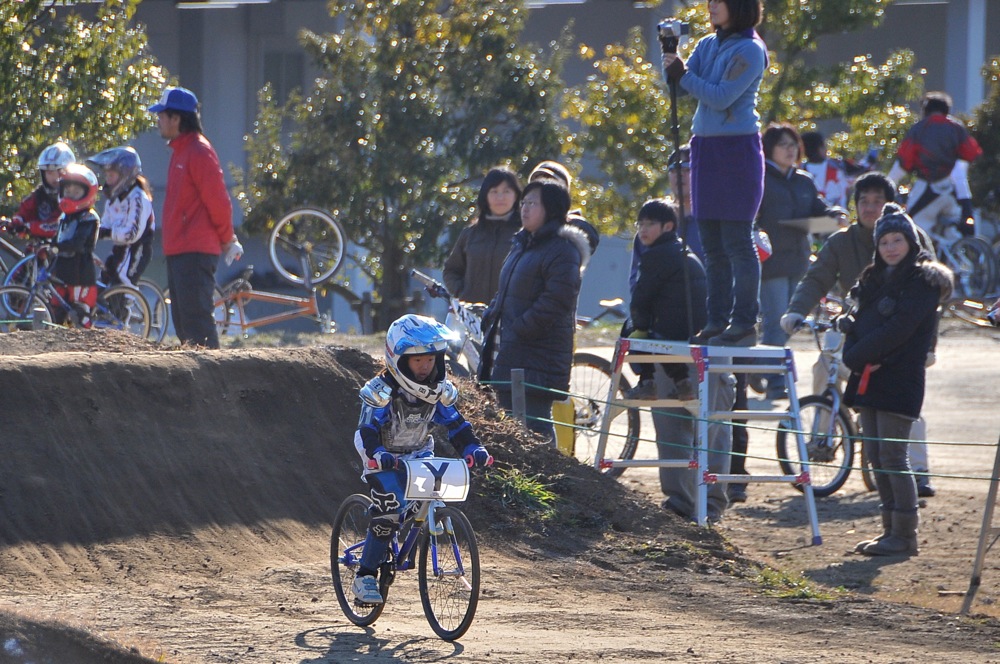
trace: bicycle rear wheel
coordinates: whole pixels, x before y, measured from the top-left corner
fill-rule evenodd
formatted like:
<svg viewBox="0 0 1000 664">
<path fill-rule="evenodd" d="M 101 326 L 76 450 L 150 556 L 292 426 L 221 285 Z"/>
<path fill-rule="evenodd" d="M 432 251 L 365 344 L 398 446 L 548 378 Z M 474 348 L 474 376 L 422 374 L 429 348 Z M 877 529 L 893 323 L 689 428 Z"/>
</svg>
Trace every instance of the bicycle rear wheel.
<svg viewBox="0 0 1000 664">
<path fill-rule="evenodd" d="M 602 420 L 608 407 L 608 397 L 611 384 L 611 363 L 604 358 L 588 353 L 574 353 L 569 390 L 574 406 L 574 456 L 582 463 L 594 466 Z M 604 458 L 625 460 L 634 458 L 640 434 L 640 415 L 638 409 L 615 407 L 614 416 L 611 422 Z M 627 380 L 622 376 L 614 399 L 624 399 L 623 392 L 631 387 Z M 602 471 L 617 478 L 624 472 L 625 468 L 612 468 Z"/>
<path fill-rule="evenodd" d="M 140 279 L 136 285 L 149 304 L 151 317 L 151 327 L 148 339 L 158 343 L 164 338 L 170 322 L 168 301 L 164 292 L 155 282 L 147 279 Z"/>
<path fill-rule="evenodd" d="M 464 635 L 471 625 L 477 608 L 480 591 L 481 575 L 477 539 L 468 518 L 457 507 L 442 507 L 435 510 L 435 523 L 427 525 L 432 532 L 420 542 L 418 572 L 420 597 L 425 615 L 433 631 L 442 639 L 452 641 Z M 434 530 L 440 531 L 436 536 Z"/>
<path fill-rule="evenodd" d="M 5 333 L 17 330 L 34 330 L 35 310 L 38 310 L 39 321 L 45 324 L 53 324 L 51 310 L 43 299 L 29 290 L 19 286 L 1 286 L 0 291 L 0 332 Z"/>
<path fill-rule="evenodd" d="M 345 236 L 340 224 L 329 214 L 318 209 L 304 208 L 291 212 L 277 222 L 269 237 L 268 246 L 270 259 L 276 271 L 285 279 L 294 284 L 304 284 L 307 271 L 312 285 L 319 285 L 333 277 L 342 264 L 345 251 Z"/>
<path fill-rule="evenodd" d="M 799 400 L 800 421 L 806 444 L 811 482 L 815 496 L 822 497 L 831 495 L 843 486 L 851 472 L 854 455 L 854 445 L 857 435 L 849 416 L 843 409 L 833 414 L 832 401 L 824 396 L 811 395 Z M 797 475 L 799 466 L 795 431 L 790 431 L 784 422 L 779 425 L 776 438 L 777 454 L 783 475 Z M 803 491 L 802 485 L 795 484 L 796 489 Z M 792 455 L 789 450 L 796 451 Z"/>
<path fill-rule="evenodd" d="M 347 497 L 341 505 L 335 517 L 330 546 L 331 571 L 334 589 L 339 604 L 346 617 L 355 625 L 366 626 L 373 624 L 381 614 L 385 604 L 358 604 L 354 597 L 352 587 L 363 553 L 370 517 L 369 509 L 371 504 L 370 498 L 361 494 L 354 494 Z M 387 588 L 382 590 L 383 600 L 387 599 Z"/>
<path fill-rule="evenodd" d="M 877 491 L 877 486 L 875 480 L 875 472 L 872 468 L 863 440 L 859 441 L 861 463 L 860 463 L 863 481 L 865 486 L 868 491 Z"/>
<path fill-rule="evenodd" d="M 992 291 L 996 283 L 996 274 L 997 266 L 996 259 L 991 246 L 983 239 L 976 237 L 963 237 L 956 241 L 950 248 L 951 260 L 947 262 L 955 275 L 955 281 L 956 293 L 968 298 L 982 298 Z"/>
<path fill-rule="evenodd" d="M 215 322 L 220 334 L 225 334 L 229 326 L 231 314 L 227 304 L 224 299 L 224 295 L 219 287 L 215 286 L 213 289 L 214 315 Z M 171 295 L 169 289 L 163 290 L 163 296 L 169 312 L 171 300 Z"/>
<path fill-rule="evenodd" d="M 144 338 L 149 338 L 151 327 L 151 317 L 150 308 L 145 298 L 139 290 L 133 287 L 120 284 L 106 289 L 98 295 L 97 304 L 91 316 L 94 328 L 103 329 L 113 329 L 125 331 Z"/>
</svg>

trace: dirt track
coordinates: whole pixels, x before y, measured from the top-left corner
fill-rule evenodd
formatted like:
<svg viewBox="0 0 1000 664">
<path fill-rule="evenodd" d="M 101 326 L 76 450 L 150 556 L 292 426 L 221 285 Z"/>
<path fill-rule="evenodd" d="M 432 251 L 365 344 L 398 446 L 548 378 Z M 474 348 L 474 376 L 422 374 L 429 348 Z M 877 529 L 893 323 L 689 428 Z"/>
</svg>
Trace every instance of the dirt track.
<svg viewBox="0 0 1000 664">
<path fill-rule="evenodd" d="M 955 661 L 999 662 L 1000 625 L 990 620 L 964 621 L 950 615 L 873 601 L 865 588 L 907 586 L 918 575 L 964 589 L 968 579 L 964 560 L 954 563 L 941 543 L 954 540 L 966 558 L 968 534 L 964 529 L 982 504 L 942 479 L 942 496 L 931 503 L 942 525 L 923 532 L 925 553 L 909 562 L 862 569 L 840 549 L 844 526 L 823 523 L 826 545 L 805 550 L 786 546 L 802 526 L 787 487 L 773 487 L 774 495 L 752 488 L 751 502 L 728 515 L 721 530 L 751 555 L 804 564 L 810 577 L 840 567 L 856 571 L 859 592 L 834 599 L 777 600 L 749 578 L 757 568 L 727 551 L 714 533 L 692 528 L 614 483 L 532 450 L 532 458 L 579 510 L 565 521 L 578 523 L 591 511 L 605 527 L 571 529 L 563 523 L 517 531 L 517 522 L 474 501 L 477 529 L 484 541 L 484 597 L 471 632 L 456 645 L 436 640 L 422 617 L 413 579 L 400 578 L 383 618 L 370 630 L 355 628 L 341 616 L 328 580 L 328 523 L 340 498 L 361 488 L 350 441 L 357 419 L 356 389 L 372 370 L 372 359 L 355 351 L 324 348 L 206 352 L 149 352 L 123 347 L 120 353 L 62 353 L 6 358 L 0 370 L 8 396 L 1 418 L 8 453 L 0 460 L 3 518 L 0 534 L 0 607 L 34 619 L 50 619 L 122 643 L 148 659 L 92 661 L 244 662 L 438 661 L 447 658 L 489 662 L 588 661 L 824 662 L 835 661 L 900 662 Z M 978 371 L 988 372 L 990 342 L 955 338 L 955 352 L 964 357 L 975 343 Z M 86 662 L 61 646 L 30 661 Z M 1000 576 L 995 564 L 987 568 L 982 597 L 997 596 Z M 509 462 L 515 440 L 487 440 Z M 631 479 L 642 492 L 654 487 L 638 470 Z M 15 632 L 0 622 L 5 645 Z M 6 652 L 0 662 L 28 662 Z M 950 522 L 961 525 L 958 535 L 946 535 Z M 485 425 L 487 436 L 507 435 Z"/>
</svg>

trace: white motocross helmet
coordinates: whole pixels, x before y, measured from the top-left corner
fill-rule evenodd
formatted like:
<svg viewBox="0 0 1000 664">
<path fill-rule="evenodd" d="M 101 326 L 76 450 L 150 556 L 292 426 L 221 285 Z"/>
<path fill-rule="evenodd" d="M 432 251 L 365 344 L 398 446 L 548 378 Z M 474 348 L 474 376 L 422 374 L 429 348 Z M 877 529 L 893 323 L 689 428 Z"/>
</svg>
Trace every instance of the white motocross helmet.
<svg viewBox="0 0 1000 664">
<path fill-rule="evenodd" d="M 69 165 L 76 162 L 76 158 L 74 152 L 65 142 L 60 141 L 46 147 L 39 156 L 38 161 L 39 176 L 42 184 L 48 188 L 45 182 L 44 171 L 57 170 L 65 169 Z"/>
<path fill-rule="evenodd" d="M 441 399 L 446 383 L 445 353 L 449 344 L 459 338 L 457 334 L 444 325 L 431 318 L 414 314 L 406 314 L 392 323 L 387 331 L 386 340 L 385 359 L 388 370 L 403 390 L 411 395 L 428 403 L 436 403 Z M 435 354 L 435 369 L 425 381 L 417 382 L 409 368 L 407 356 Z"/>
<path fill-rule="evenodd" d="M 63 168 L 76 161 L 75 155 L 70 147 L 64 142 L 60 141 L 49 146 L 44 149 L 38 159 L 38 166 L 39 170 L 58 170 Z"/>
</svg>

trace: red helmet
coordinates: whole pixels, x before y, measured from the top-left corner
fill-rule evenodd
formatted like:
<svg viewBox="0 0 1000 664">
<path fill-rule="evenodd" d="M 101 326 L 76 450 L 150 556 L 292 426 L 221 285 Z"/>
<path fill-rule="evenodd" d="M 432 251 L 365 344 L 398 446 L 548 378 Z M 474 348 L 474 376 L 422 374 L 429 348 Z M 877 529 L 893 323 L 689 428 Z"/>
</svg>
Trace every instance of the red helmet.
<svg viewBox="0 0 1000 664">
<path fill-rule="evenodd" d="M 99 187 L 97 178 L 91 169 L 81 164 L 75 163 L 66 166 L 64 171 L 59 180 L 59 206 L 63 213 L 70 214 L 92 207 L 97 198 Z M 75 184 L 84 188 L 85 192 L 82 196 L 71 197 L 65 193 L 67 184 Z"/>
</svg>

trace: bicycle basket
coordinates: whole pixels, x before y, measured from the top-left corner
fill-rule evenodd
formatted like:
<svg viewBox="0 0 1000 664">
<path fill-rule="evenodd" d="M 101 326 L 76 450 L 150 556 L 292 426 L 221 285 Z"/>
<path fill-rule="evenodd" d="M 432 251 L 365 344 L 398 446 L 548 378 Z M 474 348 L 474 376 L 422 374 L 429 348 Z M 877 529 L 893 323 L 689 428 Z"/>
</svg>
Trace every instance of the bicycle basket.
<svg viewBox="0 0 1000 664">
<path fill-rule="evenodd" d="M 426 458 L 404 460 L 407 477 L 405 495 L 406 500 L 427 500 L 434 499 L 446 502 L 464 502 L 468 494 L 470 481 L 469 470 L 464 460 L 450 458 L 428 457 Z"/>
</svg>

